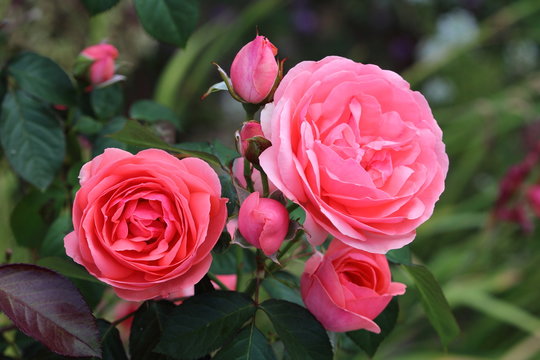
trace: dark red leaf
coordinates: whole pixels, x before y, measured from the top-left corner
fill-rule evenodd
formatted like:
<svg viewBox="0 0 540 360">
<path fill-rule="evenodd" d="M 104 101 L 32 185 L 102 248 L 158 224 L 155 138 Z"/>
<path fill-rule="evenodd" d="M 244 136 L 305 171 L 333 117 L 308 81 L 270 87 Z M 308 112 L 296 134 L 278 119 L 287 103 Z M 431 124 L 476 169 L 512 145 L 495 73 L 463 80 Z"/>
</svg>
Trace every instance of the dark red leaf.
<svg viewBox="0 0 540 360">
<path fill-rule="evenodd" d="M 6 314 L 21 331 L 41 342 L 55 352 L 62 355 L 79 357 L 86 356 L 101 357 L 98 332 L 95 320 L 89 308 L 76 288 L 71 282 L 62 276 L 48 269 L 28 264 L 10 264 L 0 266 L 0 310 Z"/>
</svg>

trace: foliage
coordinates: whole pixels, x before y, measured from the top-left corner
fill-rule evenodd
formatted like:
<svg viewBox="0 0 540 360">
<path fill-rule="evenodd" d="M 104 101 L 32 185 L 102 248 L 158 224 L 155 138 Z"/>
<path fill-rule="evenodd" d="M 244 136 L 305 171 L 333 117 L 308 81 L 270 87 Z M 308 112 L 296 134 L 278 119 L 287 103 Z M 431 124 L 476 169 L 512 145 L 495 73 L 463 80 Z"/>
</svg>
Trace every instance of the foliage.
<svg viewBox="0 0 540 360">
<path fill-rule="evenodd" d="M 0 28 L 0 259 L 1 310 L 7 317 L 0 318 L 0 358 L 60 359 L 69 356 L 100 356 L 105 359 L 184 359 L 208 356 L 218 359 L 356 359 L 368 357 L 400 359 L 433 359 L 446 357 L 534 359 L 540 352 L 535 340 L 540 329 L 538 296 L 534 290 L 540 280 L 536 267 L 540 259 L 538 218 L 527 208 L 527 215 L 536 227 L 529 233 L 516 224 L 497 220 L 492 213 L 500 183 L 508 167 L 523 160 L 539 139 L 539 3 L 535 0 L 455 2 L 398 1 L 392 2 L 341 2 L 264 0 L 249 4 L 233 2 L 80 0 L 87 13 L 72 11 L 64 29 L 54 29 L 55 17 L 66 18 L 59 1 L 43 5 L 0 5 L 0 14 L 16 20 Z M 443 131 L 451 165 L 444 193 L 431 220 L 423 224 L 413 245 L 387 253 L 395 279 L 408 285 L 407 294 L 393 301 L 375 320 L 383 332 L 378 335 L 361 330 L 344 334 L 329 334 L 303 306 L 298 280 L 309 251 L 301 241 L 292 243 L 277 264 L 268 259 L 261 261 L 254 249 L 243 249 L 225 233 L 215 251 L 210 275 L 235 274 L 239 278 L 236 291 L 199 291 L 180 305 L 162 301 L 146 301 L 132 315 L 131 335 L 121 340 L 123 322 L 109 310 L 118 299 L 104 291 L 105 286 L 64 254 L 63 238 L 71 229 L 70 206 L 78 186 L 77 176 L 82 164 L 112 145 L 134 152 L 149 147 L 164 149 L 180 157 L 195 156 L 209 162 L 220 174 L 230 214 L 236 213 L 242 194 L 237 192 L 227 170 L 236 154 L 231 134 L 245 118 L 240 104 L 224 105 L 224 86 L 217 86 L 203 103 L 198 100 L 211 84 L 221 81 L 210 62 L 229 64 L 239 45 L 254 37 L 254 25 L 287 55 L 286 68 L 302 59 L 319 59 L 332 53 L 399 71 L 415 88 L 424 92 Z M 90 89 L 85 79 L 75 78 L 69 68 L 83 45 L 106 39 L 117 44 L 129 60 L 118 69 L 128 76 L 125 82 Z M 77 27 L 87 38 L 70 39 Z M 40 13 L 40 6 L 50 9 L 31 21 L 22 21 Z M 143 30 L 162 43 L 138 36 Z M 62 305 L 62 317 L 50 309 Z M 525 188 L 535 182 L 533 177 L 522 184 Z M 16 260 L 36 265 L 7 264 Z M 23 332 L 47 346 L 25 337 Z M 120 22 L 125 31 L 114 28 Z M 220 139 L 201 143 L 200 139 Z"/>
</svg>

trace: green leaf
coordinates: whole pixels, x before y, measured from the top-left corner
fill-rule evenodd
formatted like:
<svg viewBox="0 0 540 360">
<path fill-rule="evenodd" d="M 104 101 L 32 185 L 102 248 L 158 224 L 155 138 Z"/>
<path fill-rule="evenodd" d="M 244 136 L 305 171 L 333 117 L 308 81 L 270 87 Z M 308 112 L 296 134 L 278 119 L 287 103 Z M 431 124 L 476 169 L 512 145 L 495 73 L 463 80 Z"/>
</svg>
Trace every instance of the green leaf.
<svg viewBox="0 0 540 360">
<path fill-rule="evenodd" d="M 280 271 L 272 274 L 263 280 L 262 285 L 265 290 L 272 298 L 286 300 L 302 306 L 304 305 L 299 290 L 299 279 L 290 273 L 284 271 Z"/>
<path fill-rule="evenodd" d="M 220 161 L 223 165 L 228 166 L 232 163 L 232 161 L 238 157 L 239 155 L 237 151 L 226 146 L 216 139 L 212 144 L 212 152 Z"/>
<path fill-rule="evenodd" d="M 403 248 L 388 251 L 386 254 L 387 259 L 392 262 L 397 264 L 412 265 L 412 257 L 411 252 L 409 246 L 408 246 L 401 247 Z"/>
<path fill-rule="evenodd" d="M 287 301 L 281 300 L 271 299 L 264 302 L 260 305 L 261 309 L 267 314 L 273 325 L 277 333 L 283 342 L 287 351 L 292 359 L 319 360 L 327 360 L 333 358 L 332 348 L 327 333 L 323 327 L 313 316 L 308 310 L 301 306 Z"/>
<path fill-rule="evenodd" d="M 268 341 L 260 331 L 256 328 L 253 322 L 249 326 L 245 327 L 239 334 L 235 336 L 233 341 L 224 346 L 214 357 L 215 360 L 272 360 L 276 359 L 275 355 Z"/>
<path fill-rule="evenodd" d="M 96 324 L 91 312 L 80 294 L 72 283 L 60 275 L 50 270 L 33 265 L 25 264 L 10 264 L 0 266 L 0 310 L 9 317 L 18 328 L 28 335 L 40 341 L 53 351 L 66 356 L 94 356 L 101 357 L 101 353 Z"/>
<path fill-rule="evenodd" d="M 92 108 L 97 117 L 101 119 L 109 119 L 121 113 L 123 102 L 123 95 L 121 85 L 117 83 L 112 85 L 100 88 L 93 89 L 90 95 L 90 100 Z"/>
<path fill-rule="evenodd" d="M 11 213 L 10 224 L 13 233 L 18 244 L 26 247 L 35 248 L 39 248 L 47 233 L 48 224 L 53 222 L 58 215 L 60 209 L 64 204 L 65 198 L 65 193 L 62 189 L 53 186 L 45 192 L 41 192 L 35 189 L 24 196 L 17 204 Z"/>
<path fill-rule="evenodd" d="M 198 2 L 195 0 L 134 0 L 135 7 L 139 18 L 145 30 L 152 36 L 158 40 L 176 45 L 180 47 L 184 47 L 188 38 L 195 28 L 198 18 Z"/>
<path fill-rule="evenodd" d="M 78 132 L 87 135 L 94 135 L 100 132 L 103 128 L 103 124 L 97 121 L 91 117 L 85 115 L 81 115 L 83 116 L 78 117 L 75 124 L 74 129 Z"/>
<path fill-rule="evenodd" d="M 39 259 L 36 263 L 39 265 L 55 271 L 67 277 L 74 279 L 78 279 L 92 282 L 102 284 L 102 282 L 88 273 L 85 268 L 71 261 L 71 259 L 59 257 L 45 257 Z"/>
<path fill-rule="evenodd" d="M 27 92 L 54 104 L 71 105 L 75 103 L 76 95 L 75 89 L 69 77 L 60 66 L 50 59 L 31 52 L 26 52 L 14 58 L 8 65 L 7 71 L 9 75 L 13 76 L 20 87 Z"/>
<path fill-rule="evenodd" d="M 153 101 L 149 100 L 142 100 L 133 104 L 130 109 L 130 116 L 131 118 L 148 122 L 167 121 L 175 125 L 176 129 L 181 129 L 180 118 L 169 108 Z"/>
<path fill-rule="evenodd" d="M 102 354 L 102 359 L 105 360 L 128 360 L 128 359 L 123 346 L 118 329 L 109 322 L 102 319 L 98 319 L 97 323 L 101 338 Z"/>
<path fill-rule="evenodd" d="M 235 274 L 237 269 L 236 252 L 241 250 L 242 254 L 242 269 L 244 273 L 249 273 L 255 271 L 256 267 L 256 261 L 254 252 L 247 249 L 242 248 L 238 249 L 234 246 L 229 246 L 224 252 L 218 253 L 213 252 L 213 259 L 210 271 L 211 272 L 217 275 L 226 274 Z"/>
<path fill-rule="evenodd" d="M 251 299 L 242 293 L 225 291 L 215 291 L 194 296 L 184 301 L 180 306 L 173 310 L 166 321 L 162 337 L 156 349 L 157 352 L 170 356 L 176 359 L 197 359 L 224 345 L 233 337 L 246 321 L 253 317 L 256 310 L 255 305 Z"/>
<path fill-rule="evenodd" d="M 132 360 L 160 360 L 171 359 L 168 357 L 152 351 L 157 345 L 161 338 L 165 322 L 168 317 L 176 306 L 172 302 L 164 300 L 156 301 L 151 300 L 143 303 L 137 310 L 134 316 L 131 328 L 129 342 L 129 347 Z"/>
<path fill-rule="evenodd" d="M 125 143 L 116 140 L 110 137 L 110 135 L 119 131 L 123 129 L 127 122 L 127 118 L 120 116 L 113 118 L 107 122 L 98 135 L 92 147 L 92 156 L 94 157 L 103 153 L 104 149 L 109 148 L 117 148 L 121 149 L 126 150 L 127 147 Z M 77 182 L 78 184 L 78 177 Z"/>
<path fill-rule="evenodd" d="M 45 236 L 41 245 L 41 249 L 39 253 L 41 257 L 56 256 L 60 256 L 65 255 L 64 238 L 73 228 L 71 216 L 69 213 L 64 213 L 59 216 L 50 226 L 46 232 Z"/>
<path fill-rule="evenodd" d="M 131 328 L 129 343 L 129 348 L 131 356 L 131 360 L 164 360 L 168 358 L 167 356 L 158 354 L 153 351 L 161 338 L 165 320 L 168 318 L 172 310 L 176 308 L 174 304 L 168 301 L 147 301 L 138 308 L 135 314 Z"/>
<path fill-rule="evenodd" d="M 378 315 L 374 321 L 378 324 L 381 329 L 381 333 L 377 334 L 366 330 L 362 330 L 347 332 L 347 336 L 357 344 L 370 357 L 374 356 L 381 342 L 390 334 L 394 327 L 399 313 L 399 305 L 396 297 L 394 297 L 382 313 Z"/>
<path fill-rule="evenodd" d="M 201 99 L 204 99 L 211 94 L 217 92 L 224 91 L 228 91 L 228 88 L 226 83 L 224 82 L 226 81 L 222 81 L 213 85 L 208 89 L 206 93 L 202 95 Z"/>
<path fill-rule="evenodd" d="M 156 148 L 179 154 L 185 157 L 196 157 L 206 161 L 212 165 L 220 166 L 219 159 L 214 156 L 214 155 L 198 151 L 195 151 L 178 148 L 168 144 L 162 140 L 150 130 L 146 127 L 133 120 L 128 120 L 123 129 L 115 133 L 110 135 L 110 137 L 123 143 L 138 146 L 145 148 Z"/>
<path fill-rule="evenodd" d="M 108 10 L 114 6 L 120 1 L 118 0 L 81 0 L 85 7 L 92 16 Z"/>
<path fill-rule="evenodd" d="M 60 123 L 55 119 L 54 115 L 48 107 L 30 97 L 21 91 L 6 94 L 2 106 L 2 111 L 0 119 L 0 139 L 6 156 L 16 173 L 32 184 L 42 190 L 48 187 L 62 163 L 65 155 L 65 137 Z"/>
<path fill-rule="evenodd" d="M 439 335 L 441 341 L 445 347 L 459 334 L 460 330 L 458 325 L 453 315 L 450 307 L 437 281 L 431 273 L 425 266 L 419 265 L 401 265 L 410 275 L 414 280 L 420 296 L 421 301 L 429 320 Z"/>
</svg>

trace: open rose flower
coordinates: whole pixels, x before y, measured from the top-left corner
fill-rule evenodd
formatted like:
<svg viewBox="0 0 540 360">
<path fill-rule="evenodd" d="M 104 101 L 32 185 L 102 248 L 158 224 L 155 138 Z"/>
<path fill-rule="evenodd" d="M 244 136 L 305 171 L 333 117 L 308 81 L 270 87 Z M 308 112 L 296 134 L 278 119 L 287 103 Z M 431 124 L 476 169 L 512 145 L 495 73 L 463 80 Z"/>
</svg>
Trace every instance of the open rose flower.
<svg viewBox="0 0 540 360">
<path fill-rule="evenodd" d="M 301 278 L 301 293 L 305 305 L 327 330 L 341 332 L 363 329 L 376 333 L 380 332 L 379 326 L 373 321 L 385 308 L 394 296 L 404 294 L 406 285 L 399 283 L 391 282 L 391 275 L 387 259 L 384 255 L 370 253 L 350 247 L 338 241 L 333 240 L 325 255 L 317 252 L 308 260 Z"/>
<path fill-rule="evenodd" d="M 307 214 L 304 226 L 313 244 L 318 245 L 330 234 L 352 247 L 378 253 L 401 247 L 414 240 L 416 228 L 431 216 L 435 204 L 444 188 L 444 181 L 448 167 L 448 160 L 442 140 L 442 133 L 435 120 L 425 99 L 420 93 L 410 90 L 409 84 L 394 72 L 383 70 L 374 65 L 364 65 L 344 58 L 332 56 L 317 62 L 301 62 L 288 72 L 276 90 L 273 103 L 267 104 L 260 115 L 264 134 L 273 144 L 260 155 L 260 164 L 272 182 L 286 197 L 302 206 Z"/>
<path fill-rule="evenodd" d="M 64 238 L 67 254 L 84 267 L 94 276 L 113 287 L 118 296 L 127 300 L 136 301 L 158 298 L 178 298 L 192 295 L 196 284 L 209 269 L 212 259 L 210 252 L 217 241 L 226 221 L 226 199 L 221 198 L 221 186 L 215 171 L 202 160 L 194 158 L 179 159 L 161 150 L 144 150 L 135 155 L 119 149 L 106 149 L 104 153 L 83 166 L 79 175 L 81 187 L 75 198 L 73 209 L 73 220 L 74 230 Z"/>
</svg>

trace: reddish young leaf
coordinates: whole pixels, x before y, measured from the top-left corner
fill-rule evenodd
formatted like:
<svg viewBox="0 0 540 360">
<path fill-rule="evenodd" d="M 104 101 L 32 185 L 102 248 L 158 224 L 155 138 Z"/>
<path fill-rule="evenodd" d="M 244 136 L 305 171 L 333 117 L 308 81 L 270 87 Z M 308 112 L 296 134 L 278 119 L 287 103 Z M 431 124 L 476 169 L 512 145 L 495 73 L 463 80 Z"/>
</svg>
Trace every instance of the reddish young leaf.
<svg viewBox="0 0 540 360">
<path fill-rule="evenodd" d="M 0 310 L 6 314 L 21 331 L 41 342 L 53 351 L 62 355 L 79 357 L 86 356 L 101 357 L 97 326 L 89 308 L 76 288 L 71 282 L 62 276 L 48 269 L 28 264 L 9 264 L 0 266 Z"/>
</svg>

